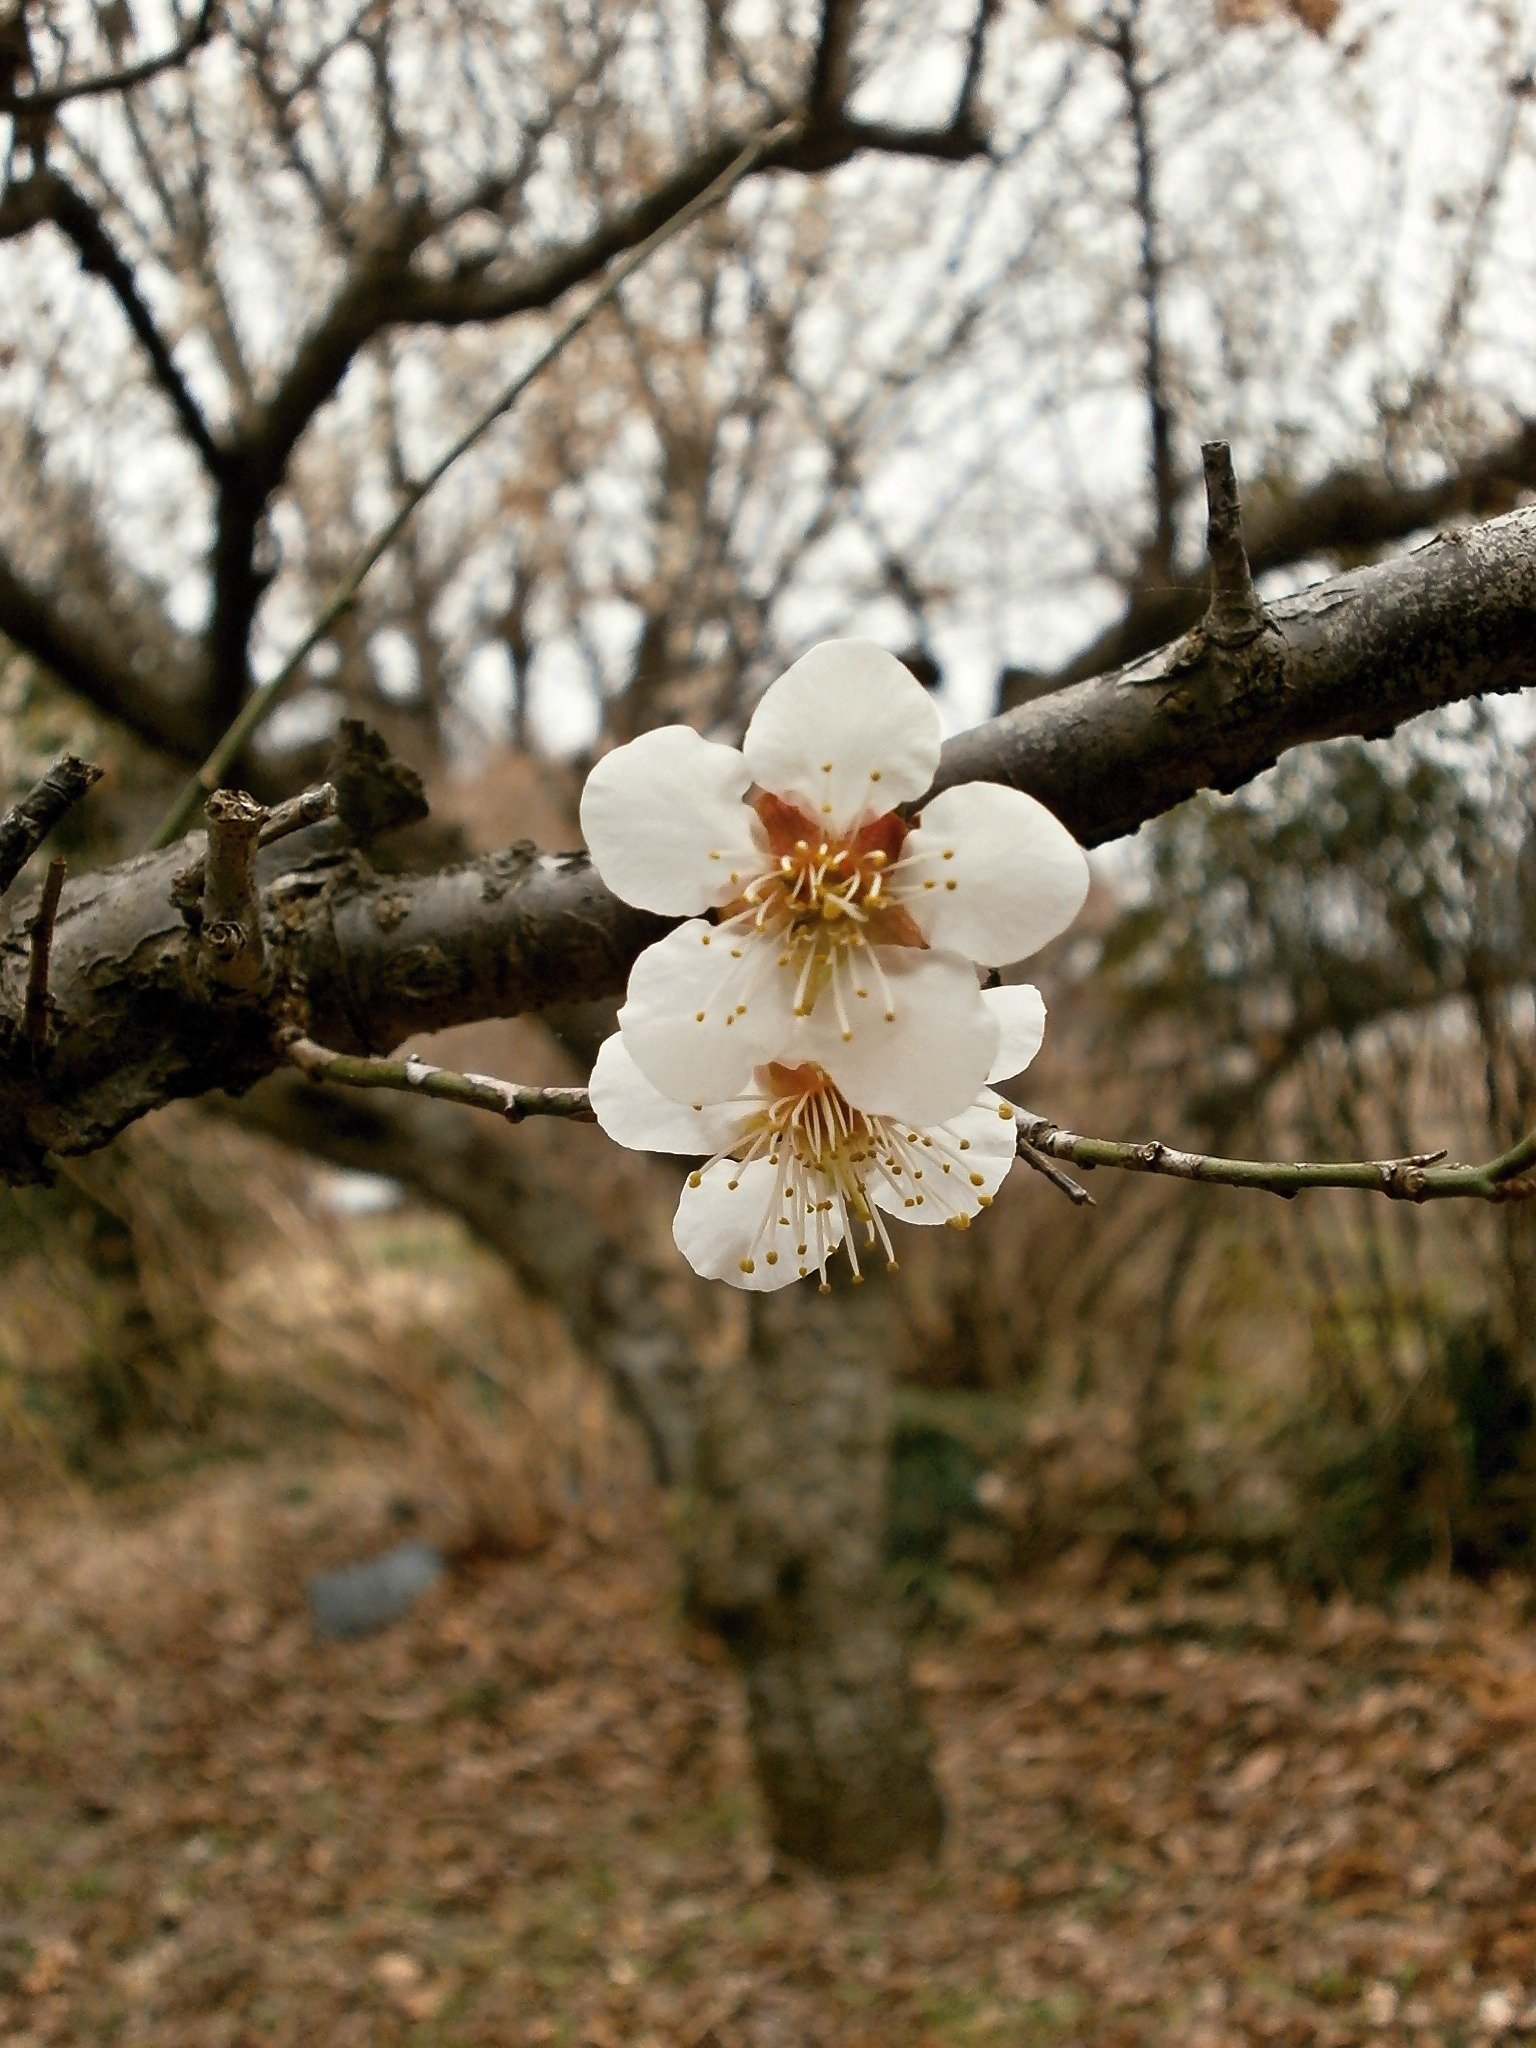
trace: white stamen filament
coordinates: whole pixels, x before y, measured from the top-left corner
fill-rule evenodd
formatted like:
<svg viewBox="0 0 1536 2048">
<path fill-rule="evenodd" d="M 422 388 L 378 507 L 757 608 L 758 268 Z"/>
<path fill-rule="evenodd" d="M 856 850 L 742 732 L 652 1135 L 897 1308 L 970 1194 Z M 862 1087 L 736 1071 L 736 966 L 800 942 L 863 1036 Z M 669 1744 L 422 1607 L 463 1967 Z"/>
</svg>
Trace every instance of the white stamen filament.
<svg viewBox="0 0 1536 2048">
<path fill-rule="evenodd" d="M 887 926 L 876 929 L 874 919 L 897 909 L 895 881 L 903 868 L 890 869 L 888 853 L 878 847 L 863 853 L 827 838 L 800 838 L 791 851 L 778 853 L 772 866 L 749 879 L 717 929 L 724 935 L 756 934 L 772 941 L 771 970 L 794 972 L 793 1010 L 807 1016 L 826 990 L 837 1009 L 839 1030 L 846 1041 L 854 1035 L 847 988 L 865 995 L 863 962 L 872 959 L 887 1021 L 896 1015 L 889 984 L 875 957 L 875 944 L 911 942 Z M 727 970 L 716 993 L 722 1000 L 735 984 Z"/>
<path fill-rule="evenodd" d="M 886 1219 L 873 1194 L 878 1186 L 906 1211 L 926 1206 L 935 1217 L 962 1225 L 990 1201 L 983 1175 L 963 1155 L 971 1146 L 944 1127 L 922 1131 L 852 1107 L 820 1068 L 778 1072 L 798 1085 L 772 1096 L 761 1094 L 735 1098 L 745 1113 L 733 1141 L 689 1179 L 694 1187 L 714 1167 L 729 1159 L 738 1169 L 725 1184 L 733 1192 L 740 1184 L 740 1169 L 765 1158 L 773 1170 L 763 1204 L 737 1261 L 743 1273 L 752 1274 L 761 1256 L 771 1267 L 792 1256 L 797 1277 L 805 1277 L 812 1256 L 823 1288 L 827 1286 L 827 1263 L 841 1241 L 856 1281 L 862 1279 L 858 1233 L 894 1267 L 897 1258 Z"/>
</svg>

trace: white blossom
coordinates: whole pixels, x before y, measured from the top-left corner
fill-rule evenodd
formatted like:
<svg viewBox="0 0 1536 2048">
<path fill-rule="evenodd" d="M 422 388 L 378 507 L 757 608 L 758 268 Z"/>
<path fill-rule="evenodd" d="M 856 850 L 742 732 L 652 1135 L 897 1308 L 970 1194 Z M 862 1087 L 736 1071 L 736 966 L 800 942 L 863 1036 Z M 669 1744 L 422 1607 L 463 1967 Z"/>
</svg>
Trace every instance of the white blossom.
<svg viewBox="0 0 1536 2048">
<path fill-rule="evenodd" d="M 841 1246 L 860 1278 L 860 1248 L 897 1263 L 887 1219 L 964 1227 L 991 1202 L 1017 1156 L 1013 1107 L 985 1086 L 962 1112 L 930 1125 L 871 1113 L 852 1105 L 820 1065 L 771 1062 L 755 1070 L 747 1087 L 728 1103 L 681 1105 L 651 1085 L 617 1033 L 602 1046 L 591 1079 L 591 1102 L 599 1124 L 615 1141 L 635 1149 L 711 1156 L 689 1176 L 673 1223 L 676 1244 L 701 1276 L 764 1292 L 815 1274 L 826 1289 L 828 1261 Z M 989 1079 L 1004 1079 L 1030 1063 L 1044 1035 L 1044 1005 L 1033 987 L 1011 987 L 981 992 L 998 1040 Z"/>
<path fill-rule="evenodd" d="M 996 1055 L 996 1021 L 982 1002 L 974 968 L 1024 959 L 1067 927 L 1087 894 L 1087 861 L 1069 832 L 1035 799 L 1003 787 L 972 783 L 941 792 L 912 825 L 898 808 L 923 797 L 937 769 L 942 729 L 934 702 L 899 661 L 872 643 L 847 639 L 815 646 L 766 691 L 737 751 L 680 726 L 657 729 L 607 755 L 591 772 L 582 798 L 581 821 L 598 872 L 619 897 L 642 908 L 689 919 L 639 958 L 620 1020 L 627 1050 L 653 1086 L 678 1103 L 734 1097 L 764 1063 L 819 1066 L 861 1111 L 930 1124 L 973 1104 Z"/>
</svg>

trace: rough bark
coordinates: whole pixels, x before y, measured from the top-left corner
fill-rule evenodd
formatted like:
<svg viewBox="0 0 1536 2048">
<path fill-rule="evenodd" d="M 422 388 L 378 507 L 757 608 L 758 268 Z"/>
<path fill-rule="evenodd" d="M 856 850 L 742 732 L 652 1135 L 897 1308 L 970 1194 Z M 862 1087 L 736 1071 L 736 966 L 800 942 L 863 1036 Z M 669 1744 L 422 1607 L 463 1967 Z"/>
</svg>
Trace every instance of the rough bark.
<svg viewBox="0 0 1536 2048">
<path fill-rule="evenodd" d="M 13 1034 L 0 1042 L 0 1171 L 18 1180 L 39 1172 L 44 1154 L 88 1151 L 161 1102 L 222 1086 L 240 1089 L 280 1063 L 271 1031 L 277 1013 L 300 1014 L 315 1037 L 342 1050 L 384 1051 L 414 1032 L 617 992 L 637 954 L 665 925 L 616 901 L 580 856 L 548 856 L 522 844 L 456 868 L 413 877 L 380 876 L 328 826 L 287 839 L 262 855 L 264 988 L 244 994 L 211 984 L 196 972 L 196 939 L 171 897 L 176 876 L 206 851 L 200 834 L 167 851 L 88 876 L 65 892 L 52 963 L 58 1030 L 46 1069 L 16 1056 Z M 1269 629 L 1241 648 L 1209 641 L 1199 628 L 1148 660 L 1030 704 L 961 735 L 946 747 L 937 784 L 996 779 L 1037 794 L 1088 844 L 1127 832 L 1204 787 L 1237 788 L 1292 745 L 1354 732 L 1375 736 L 1436 705 L 1536 684 L 1536 508 L 1444 535 L 1397 561 L 1332 580 L 1269 609 Z M 16 931 L 0 944 L 0 1022 L 21 1016 L 27 964 L 25 939 Z"/>
<path fill-rule="evenodd" d="M 1001 780 L 1034 793 L 1090 845 L 1126 833 L 1203 788 L 1235 790 L 1295 745 L 1346 735 L 1385 736 L 1406 720 L 1447 703 L 1536 685 L 1536 509 L 1525 509 L 1482 525 L 1447 530 L 1406 556 L 1329 580 L 1267 608 L 1272 631 L 1236 652 L 1207 643 L 1199 627 L 1139 662 L 1046 696 L 961 734 L 946 748 L 937 786 L 975 779 Z"/>
<path fill-rule="evenodd" d="M 755 1299 L 751 1352 L 742 1367 L 704 1378 L 694 1509 L 685 1534 L 692 1605 L 728 1644 L 745 1683 L 755 1767 L 775 1848 L 826 1872 L 848 1874 L 884 1869 L 905 1854 L 934 1855 L 943 1833 L 943 1805 L 933 1772 L 930 1740 L 913 1695 L 900 1624 L 885 1580 L 884 1547 L 889 1397 L 886 1362 L 892 1354 L 897 1308 L 891 1289 L 876 1282 L 832 1304 L 807 1287 Z"/>
<path fill-rule="evenodd" d="M 1331 473 L 1314 486 L 1292 493 L 1249 489 L 1244 521 L 1247 552 L 1256 576 L 1286 570 L 1319 557 L 1357 558 L 1413 537 L 1443 520 L 1500 512 L 1536 483 L 1536 423 L 1525 423 L 1512 435 L 1477 453 L 1429 483 L 1407 484 L 1382 473 L 1346 469 Z M 1000 679 L 999 706 L 1002 711 L 1133 662 L 1195 624 L 1206 599 L 1204 568 L 1178 572 L 1171 564 L 1155 569 L 1152 582 L 1133 590 L 1123 615 L 1055 672 L 1006 669 Z"/>
</svg>

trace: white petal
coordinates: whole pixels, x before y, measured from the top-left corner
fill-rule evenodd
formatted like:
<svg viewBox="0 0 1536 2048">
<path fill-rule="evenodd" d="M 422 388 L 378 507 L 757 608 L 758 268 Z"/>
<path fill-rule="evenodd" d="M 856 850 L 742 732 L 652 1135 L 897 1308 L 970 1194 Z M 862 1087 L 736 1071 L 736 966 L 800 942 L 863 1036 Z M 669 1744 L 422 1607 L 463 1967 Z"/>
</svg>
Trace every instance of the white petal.
<svg viewBox="0 0 1536 2048">
<path fill-rule="evenodd" d="M 1020 1073 L 1033 1061 L 1043 1041 L 1046 1012 L 1039 990 L 1026 984 L 983 990 L 983 1000 L 999 1023 L 1001 1035 L 998 1051 L 987 1077 L 988 1082 L 1004 1081 Z"/>
<path fill-rule="evenodd" d="M 617 1143 L 635 1150 L 709 1156 L 732 1142 L 748 1114 L 742 1105 L 683 1105 L 661 1094 L 641 1073 L 617 1032 L 601 1045 L 589 1082 L 590 1101 L 600 1127 Z"/>
<path fill-rule="evenodd" d="M 956 954 L 904 947 L 878 947 L 872 963 L 866 950 L 854 953 L 851 964 L 841 969 L 843 1008 L 851 1033 L 845 1039 L 832 989 L 823 989 L 793 1044 L 796 1058 L 818 1061 L 855 1108 L 925 1124 L 936 1123 L 973 1103 L 991 1068 L 999 1046 L 999 1024 L 985 1003 L 971 964 Z M 888 1019 L 876 965 L 884 976 L 892 1014 Z"/>
<path fill-rule="evenodd" d="M 640 954 L 631 972 L 626 999 L 618 1018 L 626 1049 L 647 1079 L 663 1094 L 680 1103 L 723 1103 L 745 1091 L 755 1066 L 782 1055 L 795 1035 L 794 976 L 778 968 L 779 946 L 757 935 L 741 937 L 694 919 L 678 927 Z"/>
<path fill-rule="evenodd" d="M 674 1241 L 698 1274 L 753 1291 L 775 1291 L 816 1268 L 816 1259 L 809 1255 L 816 1240 L 803 1237 L 804 1219 L 792 1217 L 783 1202 L 782 1169 L 763 1158 L 741 1165 L 721 1160 L 698 1176 L 689 1176 L 674 1219 Z M 821 1217 L 827 1251 L 833 1249 L 842 1234 L 831 1216 Z M 807 1256 L 799 1255 L 798 1244 L 808 1243 Z M 750 1262 L 752 1271 L 743 1271 L 743 1262 Z"/>
<path fill-rule="evenodd" d="M 883 1181 L 870 1183 L 873 1198 L 881 1208 L 906 1222 L 931 1225 L 979 1213 L 995 1195 L 1016 1159 L 1016 1127 L 1011 1106 L 990 1090 L 983 1090 L 973 1105 L 944 1124 L 918 1135 L 918 1144 L 909 1148 L 922 1156 L 920 1183 L 903 1173 L 894 1188 Z"/>
<path fill-rule="evenodd" d="M 594 863 L 604 882 L 627 903 L 665 915 L 689 915 L 728 901 L 766 865 L 764 838 L 753 811 L 742 801 L 752 775 L 739 751 L 707 741 L 687 726 L 658 727 L 603 757 L 591 771 L 582 794 L 579 819 Z"/>
<path fill-rule="evenodd" d="M 925 809 L 891 873 L 890 896 L 907 907 L 932 945 L 950 948 L 985 966 L 1000 966 L 1027 957 L 1067 928 L 1083 904 L 1090 883 L 1087 858 L 1065 827 L 1033 797 L 996 785 L 972 782 L 941 792 Z"/>
<path fill-rule="evenodd" d="M 940 716 L 930 696 L 897 659 L 870 641 L 851 639 L 827 641 L 812 648 L 770 686 L 755 710 L 743 742 L 743 753 L 757 783 L 839 831 L 921 796 L 930 785 L 938 763 L 942 734 Z"/>
</svg>

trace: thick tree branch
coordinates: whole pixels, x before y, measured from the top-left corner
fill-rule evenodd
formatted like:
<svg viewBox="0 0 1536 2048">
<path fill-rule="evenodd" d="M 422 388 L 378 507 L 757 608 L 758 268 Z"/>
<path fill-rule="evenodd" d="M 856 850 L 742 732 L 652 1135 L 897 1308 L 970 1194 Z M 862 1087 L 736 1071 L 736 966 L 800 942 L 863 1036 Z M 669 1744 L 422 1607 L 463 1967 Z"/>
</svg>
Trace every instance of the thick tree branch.
<svg viewBox="0 0 1536 2048">
<path fill-rule="evenodd" d="M 1428 484 L 1402 484 L 1383 474 L 1345 469 L 1294 495 L 1248 487 L 1244 531 L 1252 573 L 1260 577 L 1319 557 L 1370 554 L 1454 516 L 1503 511 L 1520 489 L 1536 489 L 1536 425 L 1536 421 Z M 1122 616 L 1061 669 L 1045 677 L 1025 670 L 1004 672 L 999 705 L 1004 710 L 1132 662 L 1192 625 L 1200 614 L 1207 590 L 1204 570 L 1181 575 L 1172 570 L 1163 587 L 1138 591 Z"/>
<path fill-rule="evenodd" d="M 518 847 L 442 873 L 381 877 L 327 828 L 265 850 L 258 864 L 272 996 L 211 987 L 197 971 L 197 942 L 171 898 L 186 846 L 82 878 L 66 891 L 54 940 L 55 1035 L 45 1075 L 0 1061 L 0 1169 L 17 1179 L 39 1169 L 44 1151 L 79 1152 L 101 1145 L 130 1120 L 173 1097 L 247 1085 L 279 1062 L 272 1029 L 280 1014 L 338 1052 L 386 1053 L 414 1032 L 618 992 L 636 955 L 667 923 L 619 904 L 580 856 L 546 856 Z M 1270 629 L 1242 648 L 1215 648 L 1196 634 L 1136 666 L 1063 691 L 961 735 L 946 746 L 938 783 L 997 780 L 1035 793 L 1090 844 L 1122 834 L 1205 787 L 1236 788 L 1293 745 L 1348 733 L 1378 735 L 1437 705 L 1536 684 L 1536 508 L 1444 535 L 1402 559 L 1336 579 L 1269 608 Z M 27 946 L 15 936 L 0 943 L 0 1015 L 21 1016 Z"/>
<path fill-rule="evenodd" d="M 153 746 L 187 760 L 199 760 L 215 735 L 209 732 L 202 706 L 190 697 L 173 697 L 153 685 L 131 659 L 125 659 L 120 644 L 111 644 L 92 627 L 69 615 L 30 583 L 0 555 L 0 632 L 47 668 L 69 688 Z"/>
<path fill-rule="evenodd" d="M 851 51 L 860 9 L 860 0 L 822 0 L 820 30 L 813 60 L 807 96 L 807 115 L 812 122 L 824 122 L 838 116 L 844 109 L 851 85 Z"/>
<path fill-rule="evenodd" d="M 1449 529 L 1406 556 L 1329 581 L 1267 607 L 1271 631 L 1234 656 L 1192 635 L 1137 663 L 1031 701 L 952 740 L 944 751 L 938 784 L 979 779 L 999 780 L 1033 792 L 1089 844 L 1124 834 L 1203 788 L 1236 789 L 1297 744 L 1351 734 L 1378 738 L 1417 714 L 1444 704 L 1536 685 L 1536 511 L 1534 507 L 1482 525 Z"/>
<path fill-rule="evenodd" d="M 0 83 L 0 116 L 25 116 L 53 112 L 75 100 L 125 93 L 184 63 L 210 39 L 217 22 L 217 0 L 203 0 L 196 17 L 185 32 L 165 50 L 128 65 L 59 80 L 18 93 L 13 82 Z"/>
<path fill-rule="evenodd" d="M 367 542 L 341 585 L 334 591 L 306 633 L 262 691 L 238 706 L 197 776 L 185 786 L 156 835 L 154 845 L 169 844 L 185 826 L 201 793 L 214 789 L 239 759 L 259 726 L 295 684 L 311 654 L 351 610 L 368 576 L 399 538 L 419 507 L 449 472 L 517 403 L 538 377 L 652 255 L 733 190 L 773 148 L 780 131 L 772 128 L 755 135 L 704 189 L 659 224 L 616 263 L 602 284 L 561 323 L 549 340 L 400 498 L 393 511 Z M 219 643 L 219 607 L 215 602 L 215 656 Z M 245 656 L 243 639 L 238 657 L 243 671 Z M 221 706 L 226 691 L 215 692 Z"/>
<path fill-rule="evenodd" d="M 362 263 L 299 347 L 274 394 L 244 437 L 240 454 L 253 492 L 274 489 L 307 423 L 336 390 L 350 363 L 364 344 L 389 327 L 415 325 L 458 327 L 547 309 L 571 289 L 596 277 L 614 259 L 639 245 L 716 182 L 762 131 L 755 128 L 728 133 L 699 151 L 629 204 L 617 209 L 583 236 L 520 264 L 494 268 L 481 261 L 434 276 L 415 267 L 414 259 L 437 225 L 427 216 L 402 218 L 397 234 Z M 756 160 L 755 171 L 825 172 L 864 152 L 919 155 L 952 161 L 980 154 L 984 142 L 969 128 L 926 130 L 850 120 L 834 109 L 820 119 L 799 121 Z M 787 121 L 786 109 L 771 110 L 765 126 Z"/>
</svg>

